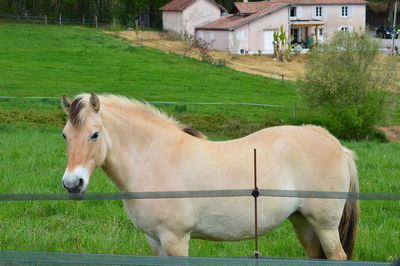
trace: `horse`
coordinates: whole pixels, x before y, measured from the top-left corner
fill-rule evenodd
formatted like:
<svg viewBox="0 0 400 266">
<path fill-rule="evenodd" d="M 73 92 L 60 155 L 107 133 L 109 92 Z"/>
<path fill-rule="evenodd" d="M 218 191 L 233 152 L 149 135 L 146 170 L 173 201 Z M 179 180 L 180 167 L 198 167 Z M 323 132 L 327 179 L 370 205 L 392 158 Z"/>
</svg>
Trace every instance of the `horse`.
<svg viewBox="0 0 400 266">
<path fill-rule="evenodd" d="M 172 191 L 247 189 L 253 187 L 253 150 L 257 149 L 258 188 L 263 189 L 349 192 L 358 192 L 358 178 L 354 153 L 345 147 L 324 128 L 311 125 L 270 127 L 241 138 L 227 141 L 211 141 L 198 131 L 187 128 L 160 110 L 144 102 L 115 95 L 97 95 L 92 93 L 78 95 L 73 101 L 63 95 L 60 102 L 68 117 L 62 134 L 65 139 L 68 159 L 66 169 L 62 179 L 63 186 L 70 193 L 84 194 L 87 189 L 90 177 L 95 168 L 101 168 L 121 192 Z M 189 240 L 195 238 L 216 241 L 235 241 L 254 238 L 253 197 L 228 197 L 222 198 L 124 199 L 124 208 L 131 221 L 145 234 L 153 254 L 165 256 L 188 256 Z M 260 197 L 258 201 L 258 228 L 259 236 L 268 233 L 287 219 L 292 223 L 294 230 L 308 257 L 341 260 L 351 259 L 359 216 L 358 201 L 349 199 L 328 199 L 281 197 Z"/>
</svg>

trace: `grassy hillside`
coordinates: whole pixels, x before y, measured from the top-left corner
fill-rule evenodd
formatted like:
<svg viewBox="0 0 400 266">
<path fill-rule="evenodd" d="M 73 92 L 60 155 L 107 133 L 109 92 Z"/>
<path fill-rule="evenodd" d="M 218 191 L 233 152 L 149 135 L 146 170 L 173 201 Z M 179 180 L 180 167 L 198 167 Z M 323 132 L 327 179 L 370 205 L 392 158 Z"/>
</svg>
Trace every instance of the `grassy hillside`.
<svg viewBox="0 0 400 266">
<path fill-rule="evenodd" d="M 300 102 L 294 89 L 295 83 L 288 81 L 283 84 L 278 80 L 243 73 L 226 68 L 162 52 L 154 49 L 142 47 L 133 47 L 122 41 L 116 39 L 97 30 L 77 27 L 2 24 L 0 28 L 0 78 L 0 91 L 2 96 L 58 96 L 65 94 L 72 96 L 82 92 L 111 93 L 119 94 L 149 101 L 218 102 L 242 102 L 265 103 L 292 106 Z M 246 112 L 236 106 L 191 106 L 159 105 L 169 112 L 183 112 L 209 114 L 222 113 L 226 116 L 258 122 L 268 120 L 277 123 L 291 121 L 293 114 L 292 108 L 245 107 Z M 9 121 L 6 111 L 17 110 L 28 116 L 25 120 L 32 120 L 31 116 L 37 113 L 54 113 L 60 109 L 58 100 L 32 100 L 0 99 L 0 107 L 3 111 L 0 122 Z M 48 121 L 48 117 L 42 120 Z"/>
</svg>

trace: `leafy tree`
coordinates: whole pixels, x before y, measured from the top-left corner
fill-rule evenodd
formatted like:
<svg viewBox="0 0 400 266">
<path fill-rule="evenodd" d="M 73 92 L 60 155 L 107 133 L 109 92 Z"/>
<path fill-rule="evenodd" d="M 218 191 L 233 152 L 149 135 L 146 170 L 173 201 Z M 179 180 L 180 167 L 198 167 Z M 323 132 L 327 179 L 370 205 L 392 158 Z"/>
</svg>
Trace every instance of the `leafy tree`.
<svg viewBox="0 0 400 266">
<path fill-rule="evenodd" d="M 329 42 L 321 45 L 319 49 L 312 52 L 310 58 L 306 64 L 306 72 L 302 80 L 300 91 L 306 101 L 311 107 L 320 108 L 322 112 L 326 114 L 328 127 L 333 133 L 342 138 L 359 139 L 365 138 L 372 134 L 372 126 L 381 122 L 388 117 L 393 109 L 395 90 L 399 90 L 399 72 L 396 59 L 379 53 L 377 41 L 370 39 L 368 32 L 358 33 L 351 33 L 337 32 Z"/>
</svg>

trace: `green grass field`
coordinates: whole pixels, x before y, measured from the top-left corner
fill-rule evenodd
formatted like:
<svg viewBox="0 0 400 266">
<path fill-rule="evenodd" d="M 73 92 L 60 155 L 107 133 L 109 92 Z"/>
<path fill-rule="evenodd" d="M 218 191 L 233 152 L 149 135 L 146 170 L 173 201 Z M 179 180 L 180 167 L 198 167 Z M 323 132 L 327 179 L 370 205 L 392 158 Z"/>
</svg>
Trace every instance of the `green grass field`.
<svg viewBox="0 0 400 266">
<path fill-rule="evenodd" d="M 227 68 L 199 62 L 147 48 L 136 48 L 93 29 L 73 27 L 1 24 L 0 32 L 0 96 L 59 96 L 64 93 L 71 96 L 83 92 L 114 93 L 152 101 L 256 102 L 287 105 L 302 104 L 295 91 L 296 83 L 288 82 L 282 85 L 280 81 L 238 72 Z M 124 212 L 121 201 L 56 201 L 34 202 L 0 202 L 0 250 L 15 250 L 149 255 L 150 251 L 141 232 L 135 229 Z M 0 99 L 0 193 L 65 193 L 61 185 L 61 178 L 66 165 L 65 145 L 60 135 L 65 116 L 60 107 L 58 99 Z M 236 106 L 159 105 L 162 109 L 194 127 L 201 129 L 213 139 L 227 139 L 240 136 L 270 125 L 307 122 L 322 119 L 317 114 L 300 109 L 294 122 L 292 109 Z M 354 256 L 355 260 L 393 261 L 400 256 L 400 207 L 399 202 L 361 201 L 362 213 L 359 233 Z M 400 145 L 369 142 L 344 142 L 346 146 L 356 151 L 359 157 L 358 163 L 361 192 L 399 193 Z M 288 257 L 305 257 L 304 252 L 294 235 L 291 225 L 287 222 L 260 241 L 262 255 Z M 191 240 L 190 256 L 251 256 L 254 248 L 253 240 L 228 243 Z M 116 188 L 99 169 L 92 178 L 89 192 L 117 192 Z"/>
</svg>

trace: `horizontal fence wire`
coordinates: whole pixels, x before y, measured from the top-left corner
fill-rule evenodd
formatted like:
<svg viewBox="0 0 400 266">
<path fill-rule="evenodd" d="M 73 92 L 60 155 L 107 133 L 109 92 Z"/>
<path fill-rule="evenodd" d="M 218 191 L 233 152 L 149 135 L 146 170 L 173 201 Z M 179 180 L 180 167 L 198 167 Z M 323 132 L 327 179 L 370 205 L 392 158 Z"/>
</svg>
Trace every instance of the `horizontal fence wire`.
<svg viewBox="0 0 400 266">
<path fill-rule="evenodd" d="M 266 107 L 287 108 L 294 108 L 294 105 L 279 105 L 275 104 L 253 103 L 231 102 L 187 102 L 167 101 L 145 101 L 145 102 L 153 104 L 167 104 L 198 105 L 238 105 L 255 106 Z M 60 97 L 42 96 L 0 96 L 0 99 L 60 99 Z"/>
<path fill-rule="evenodd" d="M 188 198 L 211 198 L 234 197 L 253 197 L 253 189 L 240 189 L 236 190 L 207 190 L 185 191 L 172 191 L 150 192 L 126 192 L 104 193 L 88 193 L 84 194 L 78 193 L 70 193 L 28 194 L 0 194 L 0 201 L 38 201 L 61 200 L 110 200 L 133 199 L 165 199 Z M 313 191 L 293 190 L 283 190 L 259 189 L 259 196 L 268 197 L 283 197 L 306 198 L 340 199 L 361 200 L 375 200 L 396 201 L 400 201 L 400 194 L 380 193 L 366 193 L 344 192 Z"/>
<path fill-rule="evenodd" d="M 216 265 L 220 266 L 225 265 L 241 265 L 245 266 L 266 265 L 296 265 L 300 266 L 317 265 L 333 266 L 346 265 L 363 266 L 382 265 L 391 265 L 390 263 L 382 262 L 356 261 L 335 261 L 315 259 L 292 259 L 273 257 L 260 257 L 260 259 L 255 259 L 251 257 L 173 257 L 151 256 L 125 255 L 92 254 L 35 252 L 9 251 L 0 251 L 0 260 L 9 263 L 13 263 L 27 265 L 51 265 L 55 264 L 60 265 L 80 265 L 78 264 L 87 265 L 174 265 L 178 266 L 183 265 L 200 265 L 198 266 Z"/>
</svg>

